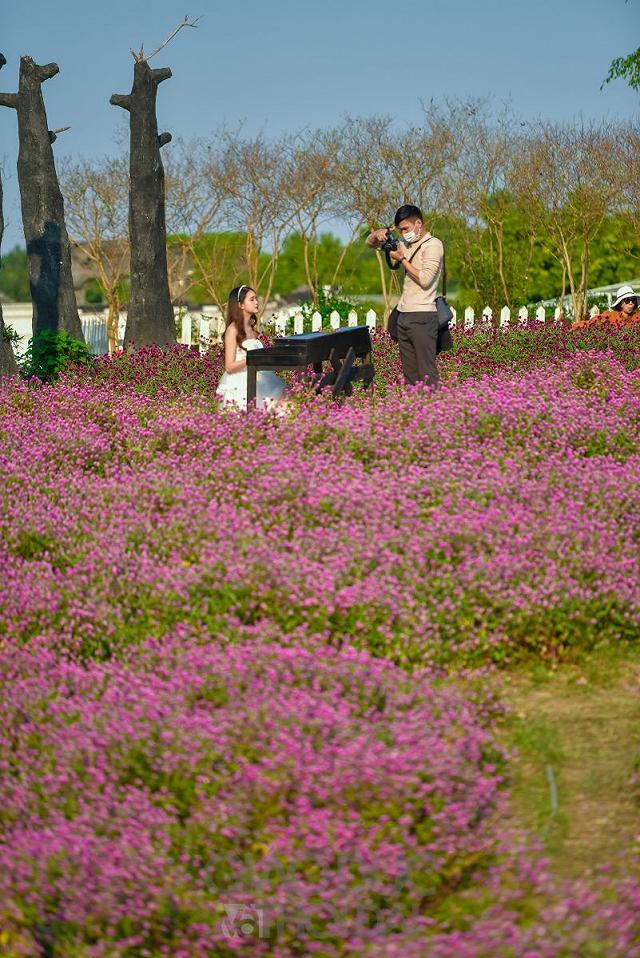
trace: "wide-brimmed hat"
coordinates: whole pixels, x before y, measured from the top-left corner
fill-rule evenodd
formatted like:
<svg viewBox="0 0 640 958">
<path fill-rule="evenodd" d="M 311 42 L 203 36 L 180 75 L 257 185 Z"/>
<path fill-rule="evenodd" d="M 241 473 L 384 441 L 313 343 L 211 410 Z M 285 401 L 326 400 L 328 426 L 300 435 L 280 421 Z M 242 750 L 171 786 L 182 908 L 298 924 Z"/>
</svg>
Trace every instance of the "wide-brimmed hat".
<svg viewBox="0 0 640 958">
<path fill-rule="evenodd" d="M 630 285 L 624 285 L 617 290 L 615 302 L 614 300 L 611 308 L 614 308 L 618 305 L 625 299 L 633 297 L 636 301 L 636 306 L 638 302 L 638 295 Z"/>
</svg>

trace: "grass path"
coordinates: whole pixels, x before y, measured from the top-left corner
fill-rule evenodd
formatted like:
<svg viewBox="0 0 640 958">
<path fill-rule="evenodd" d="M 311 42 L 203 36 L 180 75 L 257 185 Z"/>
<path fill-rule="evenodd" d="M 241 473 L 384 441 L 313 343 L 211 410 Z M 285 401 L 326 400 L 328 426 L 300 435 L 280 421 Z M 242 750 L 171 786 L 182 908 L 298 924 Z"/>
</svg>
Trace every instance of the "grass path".
<svg viewBox="0 0 640 958">
<path fill-rule="evenodd" d="M 562 665 L 555 669 L 537 667 L 532 671 L 504 676 L 504 694 L 513 712 L 502 728 L 507 743 L 518 750 L 512 762 L 512 814 L 514 821 L 541 837 L 557 877 L 579 877 L 589 869 L 614 860 L 621 852 L 635 851 L 640 856 L 640 781 L 633 786 L 632 777 L 639 772 L 640 744 L 640 656 L 627 653 L 619 658 L 602 653 L 583 659 L 579 665 Z"/>
</svg>

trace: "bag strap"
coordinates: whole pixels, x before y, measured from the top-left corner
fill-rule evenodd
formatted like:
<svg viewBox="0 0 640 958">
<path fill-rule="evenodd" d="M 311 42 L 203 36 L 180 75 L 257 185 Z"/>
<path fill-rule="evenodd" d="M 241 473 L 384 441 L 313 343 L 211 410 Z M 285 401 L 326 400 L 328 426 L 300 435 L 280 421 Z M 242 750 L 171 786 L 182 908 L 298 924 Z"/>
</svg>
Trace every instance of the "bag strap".
<svg viewBox="0 0 640 958">
<path fill-rule="evenodd" d="M 428 238 L 425 238 L 422 243 L 419 244 L 408 259 L 408 262 L 411 262 L 413 258 L 424 244 L 428 242 Z"/>
<path fill-rule="evenodd" d="M 447 274 L 446 273 L 446 259 L 444 247 L 443 243 L 443 252 L 442 275 L 442 296 L 446 299 Z M 412 257 L 416 254 L 423 244 L 420 245 L 412 254 L 408 259 L 409 263 L 414 258 Z"/>
<path fill-rule="evenodd" d="M 446 260 L 444 247 L 443 243 L 443 253 L 442 276 L 442 296 L 446 298 L 446 287 L 447 283 L 446 264 Z M 413 252 L 410 257 L 407 258 L 410 263 L 419 250 L 429 239 L 425 239 Z M 389 265 L 391 269 L 398 269 L 401 264 L 399 262 L 393 266 L 388 253 L 386 253 L 388 265 Z M 428 238 L 433 238 L 432 236 Z"/>
</svg>

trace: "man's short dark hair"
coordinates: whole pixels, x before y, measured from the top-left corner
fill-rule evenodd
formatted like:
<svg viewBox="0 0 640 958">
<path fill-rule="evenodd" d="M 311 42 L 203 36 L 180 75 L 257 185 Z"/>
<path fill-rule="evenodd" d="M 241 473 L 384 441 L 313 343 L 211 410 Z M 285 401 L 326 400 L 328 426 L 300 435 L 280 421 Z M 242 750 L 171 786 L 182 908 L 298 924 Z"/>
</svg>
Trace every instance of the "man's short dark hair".
<svg viewBox="0 0 640 958">
<path fill-rule="evenodd" d="M 411 204 L 405 204 L 398 209 L 393 220 L 396 227 L 401 222 L 408 219 L 411 220 L 418 219 L 423 220 L 422 212 L 419 207 Z"/>
</svg>

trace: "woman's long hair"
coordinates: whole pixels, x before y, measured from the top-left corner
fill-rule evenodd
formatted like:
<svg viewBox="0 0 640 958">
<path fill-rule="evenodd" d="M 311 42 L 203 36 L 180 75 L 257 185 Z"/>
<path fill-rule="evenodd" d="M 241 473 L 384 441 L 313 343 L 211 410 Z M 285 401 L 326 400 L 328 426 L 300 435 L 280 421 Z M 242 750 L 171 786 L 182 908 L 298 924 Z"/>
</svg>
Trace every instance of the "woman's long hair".
<svg viewBox="0 0 640 958">
<path fill-rule="evenodd" d="M 243 284 L 231 290 L 228 298 L 226 314 L 225 333 L 229 326 L 234 325 L 236 329 L 237 339 L 237 345 L 244 350 L 243 342 L 245 338 L 245 327 L 243 314 L 241 308 L 241 304 L 244 300 L 248 292 L 253 291 L 252 287 Z M 257 320 L 254 315 L 249 321 L 252 327 L 257 326 Z"/>
</svg>

